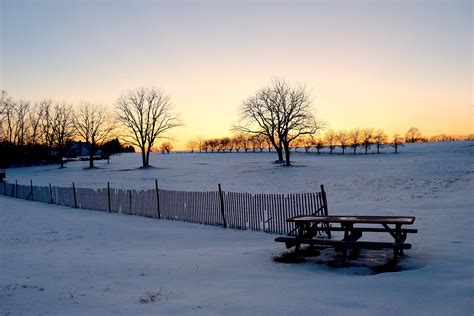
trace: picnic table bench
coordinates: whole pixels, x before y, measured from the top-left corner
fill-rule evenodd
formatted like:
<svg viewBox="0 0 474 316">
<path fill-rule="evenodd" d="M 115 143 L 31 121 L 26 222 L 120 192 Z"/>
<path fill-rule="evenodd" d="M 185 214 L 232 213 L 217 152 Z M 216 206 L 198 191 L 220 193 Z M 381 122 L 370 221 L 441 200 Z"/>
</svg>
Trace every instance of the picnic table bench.
<svg viewBox="0 0 474 316">
<path fill-rule="evenodd" d="M 350 215 L 336 216 L 312 216 L 302 215 L 289 218 L 285 221 L 295 223 L 296 236 L 291 236 L 277 237 L 275 241 L 285 243 L 287 248 L 295 247 L 295 252 L 298 252 L 302 244 L 326 246 L 331 246 L 338 250 L 342 250 L 344 260 L 346 260 L 347 249 L 367 248 L 372 249 L 390 248 L 394 250 L 394 259 L 397 260 L 398 256 L 403 254 L 403 249 L 411 249 L 411 244 L 405 242 L 409 233 L 417 233 L 417 229 L 404 228 L 404 225 L 410 225 L 414 223 L 416 217 L 398 216 L 354 216 Z M 387 233 L 393 237 L 393 242 L 359 241 L 365 232 L 376 233 Z M 342 240 L 335 240 L 331 239 L 331 232 L 343 232 L 344 236 Z M 316 237 L 322 232 L 327 233 L 327 238 L 320 238 Z M 330 224 L 335 224 L 340 226 L 334 226 Z"/>
</svg>

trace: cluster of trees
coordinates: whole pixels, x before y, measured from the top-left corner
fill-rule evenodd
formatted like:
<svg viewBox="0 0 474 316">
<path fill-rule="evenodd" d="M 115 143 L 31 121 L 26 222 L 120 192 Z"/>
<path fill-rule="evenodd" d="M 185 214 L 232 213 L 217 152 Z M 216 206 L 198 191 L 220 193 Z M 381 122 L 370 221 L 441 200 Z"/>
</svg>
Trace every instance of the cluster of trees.
<svg viewBox="0 0 474 316">
<path fill-rule="evenodd" d="M 365 154 L 368 154 L 369 150 L 372 146 L 375 146 L 377 154 L 379 154 L 382 147 L 388 145 L 392 146 L 397 154 L 399 147 L 403 145 L 404 139 L 402 136 L 396 133 L 389 139 L 388 135 L 382 130 L 375 130 L 371 128 L 362 129 L 356 128 L 349 131 L 337 131 L 330 130 L 325 133 L 324 137 L 317 137 L 312 144 L 316 149 L 318 153 L 325 147 L 327 147 L 331 155 L 338 146 L 344 155 L 347 150 L 351 150 L 353 154 L 357 154 L 357 149 L 362 149 Z"/>
<path fill-rule="evenodd" d="M 369 149 L 374 144 L 377 148 L 377 153 L 387 142 L 388 136 L 381 130 L 377 131 L 370 129 L 355 129 L 351 131 L 343 131 L 335 132 L 331 130 L 326 133 L 324 137 L 318 137 L 325 126 L 324 122 L 320 121 L 313 113 L 311 96 L 307 88 L 303 86 L 294 86 L 282 79 L 274 79 L 270 85 L 259 90 L 244 101 L 240 108 L 241 116 L 239 122 L 233 128 L 238 134 L 232 137 L 227 137 L 197 141 L 189 141 L 188 146 L 193 152 L 196 147 L 201 151 L 238 151 L 242 149 L 247 152 L 250 147 L 255 151 L 274 148 L 278 156 L 277 162 L 287 166 L 291 165 L 290 155 L 292 150 L 304 147 L 306 152 L 314 146 L 319 154 L 322 148 L 327 147 L 331 154 L 338 145 L 344 154 L 348 147 L 352 148 L 354 155 L 361 146 L 367 154 Z M 392 144 L 397 152 L 399 146 L 403 144 L 403 138 L 398 134 L 393 136 Z"/>
<path fill-rule="evenodd" d="M 336 131 L 328 129 L 325 133 L 309 134 L 293 139 L 288 145 L 288 149 L 296 152 L 301 149 L 308 153 L 312 148 L 319 154 L 325 149 L 332 155 L 337 148 L 340 148 L 342 155 L 349 151 L 354 155 L 361 151 L 368 155 L 370 148 L 375 148 L 378 155 L 384 147 L 389 146 L 394 148 L 395 153 L 398 153 L 399 147 L 406 143 L 429 142 L 461 141 L 468 140 L 474 140 L 474 135 L 460 136 L 455 136 L 443 134 L 430 137 L 423 137 L 417 128 L 412 127 L 403 136 L 395 132 L 390 138 L 384 130 L 368 128 Z M 255 152 L 261 152 L 265 150 L 271 151 L 273 146 L 267 138 L 260 134 L 255 135 L 243 133 L 240 133 L 233 136 L 227 137 L 199 140 L 192 140 L 188 142 L 188 149 L 192 152 L 199 149 L 199 152 L 246 152 L 250 151 Z"/>
<path fill-rule="evenodd" d="M 112 123 L 107 120 L 105 109 L 91 104 L 82 104 L 78 111 L 73 111 L 73 106 L 63 103 L 56 103 L 50 100 L 43 100 L 37 103 L 32 103 L 26 100 L 15 101 L 4 92 L 2 92 L 0 114 L 1 135 L 4 146 L 10 148 L 11 153 L 17 151 L 28 157 L 31 151 L 41 152 L 41 156 L 46 160 L 57 161 L 63 168 L 66 146 L 73 139 L 81 139 L 87 144 L 90 157 L 90 168 L 95 167 L 93 158 L 96 152 L 103 143 L 107 141 L 113 129 Z"/>
<path fill-rule="evenodd" d="M 436 135 L 429 137 L 422 136 L 422 135 L 419 129 L 415 127 L 411 127 L 405 134 L 405 141 L 408 143 L 440 142 L 459 141 L 470 141 L 474 140 L 474 134 L 462 135 L 450 135 L 444 134 Z"/>
<path fill-rule="evenodd" d="M 243 133 L 237 133 L 237 134 L 229 137 L 215 138 L 209 139 L 191 140 L 186 144 L 191 152 L 197 149 L 201 152 L 238 152 L 259 151 L 261 152 L 266 149 L 271 150 L 272 146 L 268 139 L 261 135 L 254 135 Z"/>
<path fill-rule="evenodd" d="M 159 151 L 163 154 L 167 153 L 168 154 L 172 151 L 173 147 L 173 145 L 170 141 L 166 141 L 162 143 L 159 148 Z"/>
<path fill-rule="evenodd" d="M 349 131 L 338 131 L 328 130 L 325 134 L 319 133 L 306 135 L 293 139 L 287 146 L 288 151 L 292 150 L 296 152 L 301 149 L 308 153 L 313 147 L 319 155 L 325 147 L 331 155 L 337 147 L 341 148 L 343 155 L 349 148 L 354 155 L 361 149 L 367 154 L 374 145 L 378 154 L 384 146 L 390 145 L 394 147 L 397 153 L 399 148 L 404 142 L 404 138 L 398 134 L 394 134 L 390 140 L 383 130 L 365 129 L 359 129 L 357 128 Z M 240 133 L 234 136 L 209 139 L 188 142 L 188 148 L 192 153 L 196 149 L 202 152 L 240 152 L 238 151 L 246 152 L 250 151 L 255 152 L 261 152 L 265 150 L 271 151 L 274 147 L 270 141 L 261 135 L 255 135 Z"/>
<path fill-rule="evenodd" d="M 43 100 L 37 103 L 23 100 L 15 101 L 2 90 L 0 109 L 0 139 L 3 156 L 5 161 L 0 161 L 4 165 L 8 165 L 13 158 L 27 158 L 33 161 L 37 161 L 41 159 L 48 161 L 57 161 L 63 168 L 66 145 L 73 140 L 79 140 L 86 143 L 89 155 L 89 167 L 94 168 L 94 157 L 99 149 L 103 146 L 104 151 L 109 152 L 117 148 L 131 151 L 134 147 L 121 148 L 122 146 L 112 139 L 118 130 L 119 125 L 127 130 L 125 138 L 128 144 L 141 148 L 143 168 L 149 166 L 149 154 L 158 138 L 162 138 L 164 133 L 170 129 L 181 124 L 172 111 L 173 107 L 165 93 L 155 88 L 146 89 L 141 88 L 125 94 L 117 99 L 115 117 L 108 113 L 104 107 L 87 103 L 82 104 L 76 110 L 69 104 L 54 102 L 50 100 Z M 167 152 L 171 151 L 172 145 L 168 143 L 162 145 L 163 150 Z"/>
</svg>

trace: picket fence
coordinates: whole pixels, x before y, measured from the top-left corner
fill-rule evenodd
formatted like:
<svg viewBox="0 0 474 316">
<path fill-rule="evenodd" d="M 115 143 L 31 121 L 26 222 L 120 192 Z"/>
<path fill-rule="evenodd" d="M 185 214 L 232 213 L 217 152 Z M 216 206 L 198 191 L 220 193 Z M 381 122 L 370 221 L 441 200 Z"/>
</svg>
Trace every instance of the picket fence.
<svg viewBox="0 0 474 316">
<path fill-rule="evenodd" d="M 95 189 L 87 188 L 66 187 L 46 186 L 22 185 L 15 183 L 0 183 L 0 195 L 78 208 L 164 219 L 182 221 L 240 229 L 247 229 L 278 234 L 286 234 L 294 232 L 294 224 L 286 222 L 287 218 L 299 215 L 328 215 L 326 194 L 321 184 L 321 192 L 289 194 L 257 194 L 230 192 L 222 191 L 219 184 L 219 191 L 196 192 L 165 190 L 161 189 L 155 180 L 155 188 L 146 190 L 121 189 L 111 188 L 109 184 L 106 188 Z"/>
</svg>

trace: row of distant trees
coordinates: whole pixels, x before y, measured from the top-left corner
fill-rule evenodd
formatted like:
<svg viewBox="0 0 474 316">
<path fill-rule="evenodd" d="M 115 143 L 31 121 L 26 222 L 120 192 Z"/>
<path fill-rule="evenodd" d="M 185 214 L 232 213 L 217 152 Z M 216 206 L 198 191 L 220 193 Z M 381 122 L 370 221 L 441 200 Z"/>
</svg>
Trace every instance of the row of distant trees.
<svg viewBox="0 0 474 316">
<path fill-rule="evenodd" d="M 398 133 L 388 136 L 384 130 L 368 128 L 337 131 L 329 130 L 324 133 L 310 134 L 299 137 L 290 142 L 288 148 L 296 152 L 301 149 L 308 153 L 312 148 L 319 154 L 325 149 L 331 154 L 340 147 L 342 155 L 349 151 L 353 154 L 360 152 L 367 154 L 373 147 L 378 155 L 383 147 L 393 147 L 396 154 L 400 146 L 406 143 L 431 142 L 459 141 L 466 140 L 474 140 L 474 135 L 460 136 L 454 136 L 445 134 L 429 137 L 423 137 L 419 129 L 412 127 L 406 132 L 404 136 Z M 265 137 L 259 134 L 255 135 L 242 133 L 228 137 L 192 140 L 187 143 L 188 149 L 193 153 L 196 149 L 200 152 L 256 152 L 271 151 L 273 147 L 270 141 Z"/>
<path fill-rule="evenodd" d="M 173 147 L 167 136 L 169 131 L 182 124 L 167 94 L 156 88 L 139 88 L 125 93 L 116 100 L 114 113 L 110 113 L 102 106 L 86 103 L 75 109 L 69 104 L 45 100 L 35 103 L 26 100 L 14 100 L 3 91 L 0 102 L 0 136 L 4 145 L 35 148 L 39 146 L 48 153 L 55 149 L 62 167 L 66 144 L 74 139 L 84 141 L 89 149 L 90 168 L 94 168 L 94 157 L 98 148 L 113 137 L 120 137 L 127 144 L 140 149 L 143 168 L 149 167 L 150 152 L 157 148 L 164 153 L 169 153 Z M 388 137 L 382 130 L 364 129 L 354 129 L 350 131 L 329 131 L 321 135 L 327 124 L 314 115 L 311 94 L 305 86 L 291 84 L 284 80 L 276 78 L 270 84 L 251 95 L 240 104 L 240 118 L 230 129 L 236 134 L 231 137 L 216 138 L 189 142 L 188 146 L 193 150 L 197 148 L 202 151 L 261 151 L 274 149 L 277 154 L 277 162 L 287 166 L 291 165 L 290 155 L 293 149 L 304 147 L 308 152 L 312 146 L 319 152 L 326 147 L 332 155 L 336 147 L 340 147 L 344 155 L 349 149 L 356 153 L 361 147 L 366 154 L 371 146 L 376 146 L 378 153 L 382 147 L 390 144 L 397 151 L 399 146 L 406 142 L 415 142 L 431 140 L 423 137 L 418 129 L 412 127 L 403 137 L 398 134 Z M 436 140 L 442 141 L 447 140 L 448 136 L 439 136 Z M 32 150 L 25 155 L 36 151 Z"/>
</svg>

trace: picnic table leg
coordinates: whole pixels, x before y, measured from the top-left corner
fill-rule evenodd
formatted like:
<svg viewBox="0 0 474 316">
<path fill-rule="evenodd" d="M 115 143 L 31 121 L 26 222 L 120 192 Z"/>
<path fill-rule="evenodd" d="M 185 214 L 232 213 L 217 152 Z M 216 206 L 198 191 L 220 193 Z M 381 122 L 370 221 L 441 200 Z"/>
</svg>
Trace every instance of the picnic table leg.
<svg viewBox="0 0 474 316">
<path fill-rule="evenodd" d="M 343 240 L 346 241 L 356 241 L 362 237 L 362 233 L 363 232 L 354 230 L 353 224 L 352 223 L 349 223 L 345 224 L 341 224 L 341 227 L 344 228 L 344 236 Z"/>
<path fill-rule="evenodd" d="M 396 239 L 396 243 L 399 244 L 403 244 L 406 238 L 406 234 L 407 233 L 402 233 L 401 228 L 401 224 L 396 224 L 396 225 L 395 229 L 397 238 Z M 398 250 L 398 254 L 401 255 L 403 255 L 403 247 L 400 247 Z M 403 236 L 404 234 L 405 236 Z"/>
<path fill-rule="evenodd" d="M 395 241 L 394 253 L 394 257 L 395 261 L 396 261 L 399 255 L 403 255 L 404 254 L 403 249 L 403 245 L 407 237 L 407 233 L 402 231 L 402 225 L 400 224 L 396 224 L 394 229 L 392 229 L 386 224 L 382 224 L 385 229 L 391 234 Z"/>
<path fill-rule="evenodd" d="M 298 222 L 298 232 L 296 240 L 295 249 L 295 253 L 296 255 L 299 251 L 301 246 L 301 241 L 302 241 L 304 237 L 304 233 L 306 224 L 305 223 L 299 224 Z"/>
</svg>

